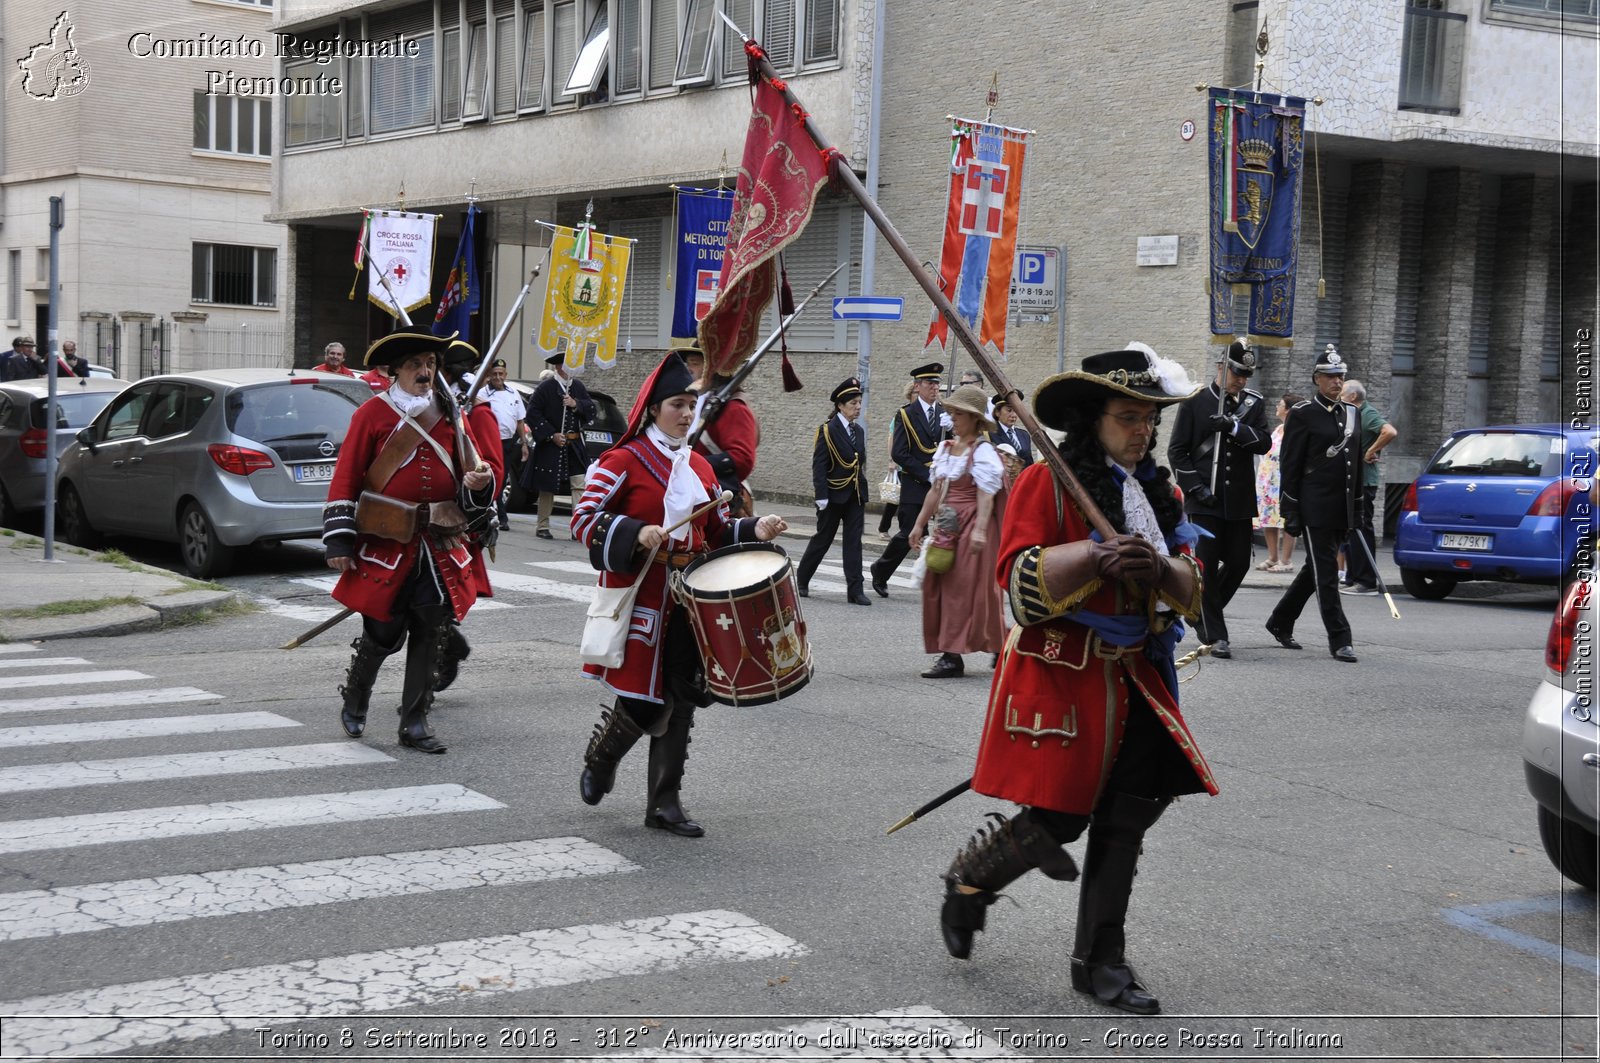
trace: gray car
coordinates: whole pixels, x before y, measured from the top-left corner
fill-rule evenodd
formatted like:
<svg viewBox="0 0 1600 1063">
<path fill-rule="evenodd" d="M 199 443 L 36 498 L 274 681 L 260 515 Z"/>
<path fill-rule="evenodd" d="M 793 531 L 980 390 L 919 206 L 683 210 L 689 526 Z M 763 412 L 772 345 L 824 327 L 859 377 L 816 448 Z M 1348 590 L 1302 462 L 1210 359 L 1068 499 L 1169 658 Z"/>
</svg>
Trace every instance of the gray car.
<svg viewBox="0 0 1600 1063">
<path fill-rule="evenodd" d="M 62 454 L 58 475 L 58 524 L 66 540 L 89 547 L 107 533 L 178 543 L 186 569 L 201 579 L 227 572 L 237 549 L 258 543 L 321 536 L 323 507 L 338 454 L 355 410 L 373 396 L 370 387 L 360 379 L 305 370 L 239 369 L 160 376 L 139 381 L 117 396 Z"/>
<path fill-rule="evenodd" d="M 22 514 L 42 510 L 45 498 L 47 438 L 46 429 L 47 380 L 36 378 L 0 385 L 0 524 L 12 526 Z M 117 393 L 129 386 L 128 380 L 66 377 L 58 380 L 55 421 L 57 456 L 71 444 L 76 431 L 87 425 Z"/>
</svg>

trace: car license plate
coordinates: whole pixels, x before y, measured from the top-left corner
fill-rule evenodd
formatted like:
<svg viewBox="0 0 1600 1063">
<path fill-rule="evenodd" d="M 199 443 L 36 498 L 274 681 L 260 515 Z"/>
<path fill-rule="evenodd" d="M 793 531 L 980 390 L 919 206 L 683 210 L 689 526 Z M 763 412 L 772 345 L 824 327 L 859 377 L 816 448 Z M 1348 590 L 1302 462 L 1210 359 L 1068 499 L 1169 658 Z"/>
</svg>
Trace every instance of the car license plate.
<svg viewBox="0 0 1600 1063">
<path fill-rule="evenodd" d="M 293 467 L 295 481 L 299 483 L 315 483 L 331 481 L 335 468 L 335 463 L 314 463 L 312 464 L 300 464 Z"/>
<path fill-rule="evenodd" d="M 1493 539 L 1491 535 L 1450 533 L 1442 533 L 1440 539 L 1439 547 L 1443 549 L 1456 550 L 1487 551 L 1492 549 Z"/>
<path fill-rule="evenodd" d="M 613 440 L 610 433 L 602 431 L 589 430 L 584 433 L 585 442 L 610 446 Z"/>
</svg>

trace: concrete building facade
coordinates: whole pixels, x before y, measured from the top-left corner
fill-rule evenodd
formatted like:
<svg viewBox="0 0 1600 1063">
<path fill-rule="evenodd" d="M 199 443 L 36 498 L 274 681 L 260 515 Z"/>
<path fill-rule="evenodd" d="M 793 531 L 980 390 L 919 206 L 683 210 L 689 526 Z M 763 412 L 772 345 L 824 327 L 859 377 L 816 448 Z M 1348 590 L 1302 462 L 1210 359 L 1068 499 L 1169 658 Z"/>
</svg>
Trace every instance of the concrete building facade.
<svg viewBox="0 0 1600 1063">
<path fill-rule="evenodd" d="M 937 259 L 946 203 L 949 115 L 981 117 L 997 73 L 996 121 L 1033 130 L 1023 182 L 1021 244 L 1060 250 L 1064 263 L 1061 310 L 1010 324 L 1006 370 L 1026 393 L 1061 366 L 1138 338 L 1205 377 L 1218 351 L 1207 330 L 1205 85 L 1248 85 L 1257 77 L 1252 45 L 1264 24 L 1271 42 L 1260 72 L 1263 89 L 1323 99 L 1310 113 L 1294 347 L 1265 350 L 1262 391 L 1307 390 L 1314 353 L 1336 342 L 1402 433 L 1384 469 L 1389 482 L 1409 481 L 1446 432 L 1478 422 L 1551 419 L 1572 405 L 1561 383 L 1564 340 L 1595 321 L 1596 13 L 1538 0 L 1366 0 L 1331 7 L 1311 0 L 1191 0 L 1170 6 L 1083 2 L 1070 8 L 997 0 L 978 13 L 954 0 L 884 1 L 877 101 L 873 92 L 873 0 L 417 0 L 407 3 L 281 0 L 274 29 L 320 40 L 425 42 L 428 60 L 334 59 L 348 89 L 341 98 L 308 99 L 283 115 L 271 217 L 289 225 L 290 332 L 301 365 L 330 338 L 356 345 L 388 329 L 381 313 L 345 299 L 360 208 L 398 206 L 441 213 L 438 263 L 451 253 L 467 192 L 485 209 L 482 256 L 491 297 L 476 339 L 489 336 L 547 242 L 537 221 L 577 222 L 590 202 L 601 230 L 637 238 L 618 368 L 587 381 L 625 403 L 668 343 L 671 183 L 709 184 L 738 164 L 748 113 L 743 56 L 710 11 L 720 6 L 768 46 L 800 98 L 859 174 L 867 172 L 875 111 L 878 200 L 920 258 Z M 789 343 L 807 390 L 786 397 L 764 371 L 750 388 L 763 428 L 756 489 L 808 495 L 810 440 L 833 383 L 857 370 L 858 328 L 809 310 Z M 907 271 L 879 241 L 872 293 L 906 297 L 905 320 L 873 326 L 868 435 L 881 445 L 907 369 L 935 356 L 922 347 L 931 311 Z M 801 292 L 846 258 L 859 260 L 866 223 L 857 205 L 830 192 L 790 258 L 791 281 Z M 528 338 L 543 298 L 537 285 L 506 353 L 516 376 L 536 377 L 540 357 Z M 1139 266 L 1139 237 L 1176 237 L 1176 263 Z M 825 296 L 859 293 L 861 272 L 854 265 Z M 586 43 L 605 59 L 601 67 L 580 64 Z"/>
<path fill-rule="evenodd" d="M 44 349 L 47 326 L 51 196 L 64 200 L 59 267 L 59 339 L 76 339 L 81 353 L 129 378 L 208 365 L 278 364 L 285 358 L 281 308 L 284 283 L 283 228 L 264 220 L 270 198 L 277 101 L 270 96 L 238 93 L 239 78 L 271 79 L 275 63 L 268 38 L 272 0 L 192 0 L 183 4 L 81 0 L 66 6 L 41 0 L 9 0 L 0 9 L 6 89 L 0 101 L 0 312 L 7 334 L 34 333 Z"/>
</svg>

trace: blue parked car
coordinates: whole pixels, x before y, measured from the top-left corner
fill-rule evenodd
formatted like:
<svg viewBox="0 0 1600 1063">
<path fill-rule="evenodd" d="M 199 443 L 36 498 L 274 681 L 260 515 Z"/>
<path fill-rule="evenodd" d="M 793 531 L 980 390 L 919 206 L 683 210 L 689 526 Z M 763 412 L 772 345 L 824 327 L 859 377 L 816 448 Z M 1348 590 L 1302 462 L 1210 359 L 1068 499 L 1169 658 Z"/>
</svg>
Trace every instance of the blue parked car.
<svg viewBox="0 0 1600 1063">
<path fill-rule="evenodd" d="M 1593 519 L 1589 490 L 1596 472 L 1595 431 L 1557 424 L 1478 427 L 1455 432 L 1443 445 L 1407 492 L 1392 551 L 1408 593 L 1422 600 L 1442 600 L 1462 580 L 1490 580 L 1561 584 L 1573 577 L 1578 560 L 1591 550 Z"/>
</svg>

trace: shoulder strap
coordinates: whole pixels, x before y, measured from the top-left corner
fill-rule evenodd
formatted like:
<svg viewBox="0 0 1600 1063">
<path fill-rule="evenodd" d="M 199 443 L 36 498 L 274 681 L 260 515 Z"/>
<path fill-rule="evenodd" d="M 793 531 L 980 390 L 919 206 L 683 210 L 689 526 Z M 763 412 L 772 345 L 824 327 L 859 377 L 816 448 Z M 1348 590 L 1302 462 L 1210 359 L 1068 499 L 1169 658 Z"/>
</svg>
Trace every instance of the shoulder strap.
<svg viewBox="0 0 1600 1063">
<path fill-rule="evenodd" d="M 398 426 L 368 471 L 364 484 L 365 489 L 380 493 L 390 480 L 415 450 L 419 440 L 417 433 L 411 422 L 405 422 Z"/>
</svg>

